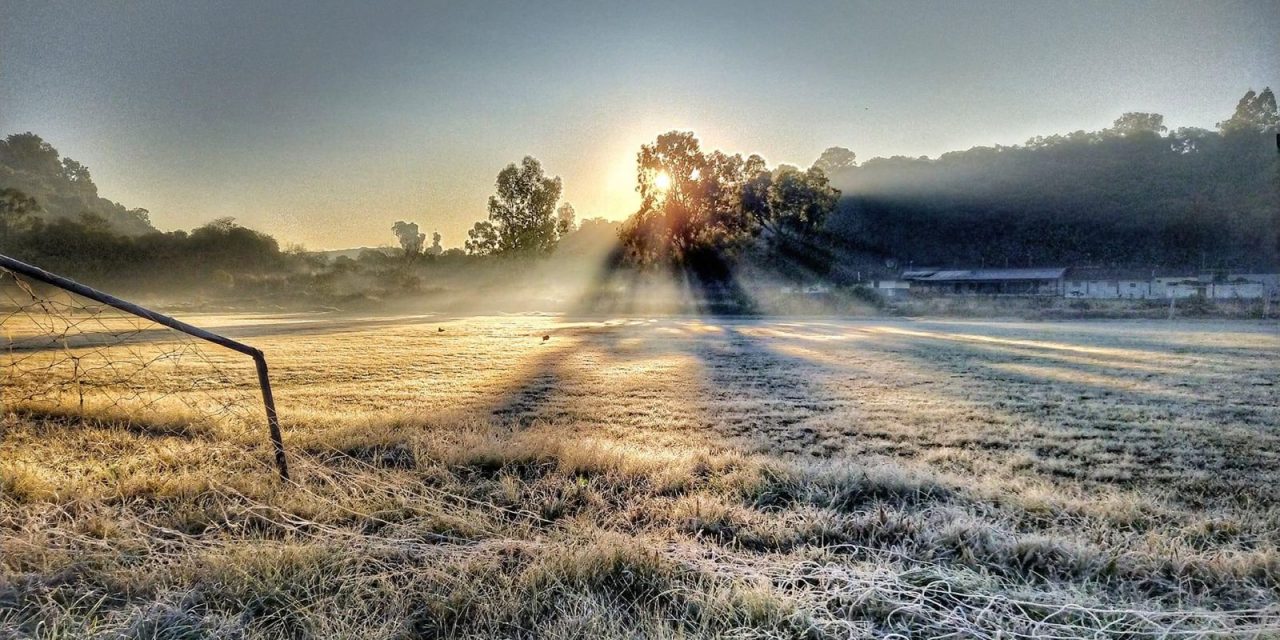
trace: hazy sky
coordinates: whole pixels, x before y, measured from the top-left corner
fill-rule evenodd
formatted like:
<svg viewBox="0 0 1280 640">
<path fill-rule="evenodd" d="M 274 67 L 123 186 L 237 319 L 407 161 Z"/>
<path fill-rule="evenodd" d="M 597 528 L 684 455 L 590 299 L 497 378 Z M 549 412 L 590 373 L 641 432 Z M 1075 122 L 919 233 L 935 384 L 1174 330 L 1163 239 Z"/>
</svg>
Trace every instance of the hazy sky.
<svg viewBox="0 0 1280 640">
<path fill-rule="evenodd" d="M 445 246 L 460 246 L 471 223 L 485 216 L 485 200 L 501 167 L 530 153 L 565 181 L 565 195 L 582 216 L 624 217 L 635 208 L 634 161 L 639 145 L 670 129 L 694 129 L 706 146 L 808 166 L 827 145 L 849 146 L 861 157 L 934 154 L 981 144 L 1019 144 L 1032 135 L 1104 127 L 1124 110 L 1160 111 L 1171 126 L 1210 126 L 1227 117 L 1246 88 L 1280 87 L 1280 0 L 1241 2 L 846 2 L 568 3 L 546 2 L 363 3 L 207 2 L 0 2 L 0 135 L 31 130 L 90 167 L 104 197 L 147 209 L 162 229 L 188 228 L 225 214 L 291 242 L 322 249 L 394 243 L 390 224 L 402 218 L 442 232 Z"/>
</svg>

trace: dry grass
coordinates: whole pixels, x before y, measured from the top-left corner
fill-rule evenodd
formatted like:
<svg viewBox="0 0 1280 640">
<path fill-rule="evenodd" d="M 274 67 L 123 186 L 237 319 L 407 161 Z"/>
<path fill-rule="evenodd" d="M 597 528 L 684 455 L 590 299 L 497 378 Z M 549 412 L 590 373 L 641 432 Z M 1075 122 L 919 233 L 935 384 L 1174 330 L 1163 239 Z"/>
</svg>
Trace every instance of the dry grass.
<svg viewBox="0 0 1280 640">
<path fill-rule="evenodd" d="M 205 319 L 265 349 L 271 362 L 297 484 L 277 483 L 260 432 L 199 423 L 166 409 L 148 420 L 81 422 L 56 415 L 8 415 L 0 430 L 0 637 L 881 637 L 1118 637 L 1275 636 L 1280 630 L 1280 337 L 1275 324 L 842 322 L 679 319 L 571 322 L 542 316 L 440 320 Z"/>
</svg>

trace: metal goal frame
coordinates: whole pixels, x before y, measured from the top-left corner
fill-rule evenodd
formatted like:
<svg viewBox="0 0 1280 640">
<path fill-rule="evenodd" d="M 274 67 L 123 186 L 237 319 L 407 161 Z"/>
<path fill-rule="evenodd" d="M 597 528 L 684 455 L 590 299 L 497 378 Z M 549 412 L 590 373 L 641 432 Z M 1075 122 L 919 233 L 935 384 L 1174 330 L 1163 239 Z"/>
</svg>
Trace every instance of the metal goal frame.
<svg viewBox="0 0 1280 640">
<path fill-rule="evenodd" d="M 0 254 L 0 267 L 23 276 L 58 288 L 205 341 L 248 356 L 254 361 L 278 473 L 283 480 L 288 481 L 290 477 L 280 428 L 270 381 L 267 362 L 261 350 L 143 307 L 7 256 Z"/>
</svg>

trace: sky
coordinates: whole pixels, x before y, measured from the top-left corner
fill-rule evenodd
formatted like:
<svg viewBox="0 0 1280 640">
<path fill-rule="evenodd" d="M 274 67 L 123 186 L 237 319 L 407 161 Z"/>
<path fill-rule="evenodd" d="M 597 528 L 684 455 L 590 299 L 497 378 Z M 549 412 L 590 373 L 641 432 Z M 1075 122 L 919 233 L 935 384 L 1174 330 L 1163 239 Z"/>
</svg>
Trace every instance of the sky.
<svg viewBox="0 0 1280 640">
<path fill-rule="evenodd" d="M 483 218 L 498 170 L 531 154 L 564 180 L 564 196 L 582 217 L 624 218 L 636 209 L 634 166 L 638 147 L 670 129 L 693 130 L 707 148 L 762 155 L 770 162 L 808 166 L 828 146 L 850 147 L 860 157 L 930 155 L 981 145 L 1021 143 L 1034 135 L 1103 128 L 1124 111 L 1162 112 L 1168 125 L 1214 127 L 1248 88 L 1280 87 L 1280 2 L 1273 0 L 1202 2 L 1081 1 L 939 2 L 332 2 L 65 2 L 0 0 L 0 135 L 31 130 L 90 168 L 103 197 L 148 210 L 160 229 L 190 228 L 224 215 L 311 250 L 395 244 L 391 224 L 402 219 L 442 233 L 445 247 L 461 245 L 471 224 Z"/>
</svg>

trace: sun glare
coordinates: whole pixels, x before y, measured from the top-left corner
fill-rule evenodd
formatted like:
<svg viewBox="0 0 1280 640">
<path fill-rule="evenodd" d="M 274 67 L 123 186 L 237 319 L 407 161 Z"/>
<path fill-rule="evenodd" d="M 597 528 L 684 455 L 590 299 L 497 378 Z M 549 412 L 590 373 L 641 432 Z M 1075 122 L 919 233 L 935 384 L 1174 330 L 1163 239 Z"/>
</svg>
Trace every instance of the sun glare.
<svg viewBox="0 0 1280 640">
<path fill-rule="evenodd" d="M 670 188 L 671 184 L 671 179 L 668 173 L 664 171 L 658 173 L 654 180 L 654 185 L 657 190 L 664 192 Z"/>
</svg>

